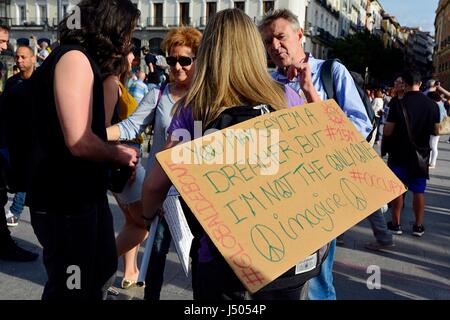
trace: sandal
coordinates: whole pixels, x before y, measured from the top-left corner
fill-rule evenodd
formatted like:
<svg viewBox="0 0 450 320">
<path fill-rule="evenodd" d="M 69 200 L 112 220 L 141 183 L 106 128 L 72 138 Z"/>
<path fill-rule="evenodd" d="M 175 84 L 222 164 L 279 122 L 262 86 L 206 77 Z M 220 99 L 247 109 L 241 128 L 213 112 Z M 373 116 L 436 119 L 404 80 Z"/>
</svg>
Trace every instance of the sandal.
<svg viewBox="0 0 450 320">
<path fill-rule="evenodd" d="M 137 285 L 137 281 L 135 280 L 127 279 L 123 279 L 121 283 L 121 288 L 124 289 L 129 289 L 136 286 Z"/>
</svg>

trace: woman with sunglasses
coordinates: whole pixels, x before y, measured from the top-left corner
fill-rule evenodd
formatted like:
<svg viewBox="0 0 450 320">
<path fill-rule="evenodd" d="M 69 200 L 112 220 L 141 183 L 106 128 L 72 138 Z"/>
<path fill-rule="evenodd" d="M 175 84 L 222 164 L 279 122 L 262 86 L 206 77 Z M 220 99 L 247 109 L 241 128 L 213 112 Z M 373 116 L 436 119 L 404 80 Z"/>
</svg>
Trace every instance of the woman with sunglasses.
<svg viewBox="0 0 450 320">
<path fill-rule="evenodd" d="M 267 59 L 262 39 L 253 21 L 243 11 L 236 9 L 228 9 L 216 13 L 209 21 L 204 32 L 196 62 L 197 66 L 196 74 L 188 93 L 177 104 L 173 119 L 168 130 L 169 136 L 165 148 L 170 148 L 179 143 L 177 139 L 172 139 L 178 129 L 188 130 L 193 138 L 194 134 L 194 120 L 202 122 L 204 128 L 218 118 L 223 110 L 236 106 L 246 106 L 250 107 L 267 104 L 278 110 L 304 103 L 297 93 L 288 87 L 274 81 L 267 71 Z M 194 299 L 205 300 L 242 299 L 250 297 L 233 272 L 229 278 L 222 272 L 224 268 L 217 268 L 208 246 L 208 240 L 205 232 L 197 238 L 199 245 L 198 251 L 192 255 L 192 282 Z M 149 224 L 161 206 L 172 183 L 159 164 L 156 164 L 148 175 L 144 183 L 143 195 L 144 216 Z M 311 73 L 307 65 L 299 65 L 292 73 L 299 72 L 305 83 L 304 87 L 312 101 L 318 101 L 319 97 L 312 84 Z M 251 295 L 255 299 L 299 299 L 302 286 L 291 290 L 277 290 L 269 296 Z"/>
<path fill-rule="evenodd" d="M 195 70 L 195 59 L 202 35 L 196 28 L 181 27 L 169 31 L 162 44 L 163 49 L 170 54 L 166 59 L 170 67 L 170 83 L 165 86 L 151 88 L 137 108 L 127 119 L 107 129 L 108 141 L 130 140 L 140 135 L 149 124 L 153 124 L 154 133 L 152 146 L 146 168 L 151 169 L 155 163 L 155 154 L 164 147 L 167 136 L 167 130 L 172 118 L 172 109 L 175 103 L 185 95 L 191 84 Z M 147 275 L 146 274 L 145 300 L 159 300 L 163 279 L 166 256 L 169 250 L 171 238 L 166 221 L 162 218 L 158 226 Z M 142 237 L 130 236 L 129 247 L 137 245 L 145 239 Z M 138 226 L 141 230 L 137 233 L 143 233 L 146 229 L 142 228 L 143 220 L 140 216 L 135 218 L 140 219 Z"/>
</svg>

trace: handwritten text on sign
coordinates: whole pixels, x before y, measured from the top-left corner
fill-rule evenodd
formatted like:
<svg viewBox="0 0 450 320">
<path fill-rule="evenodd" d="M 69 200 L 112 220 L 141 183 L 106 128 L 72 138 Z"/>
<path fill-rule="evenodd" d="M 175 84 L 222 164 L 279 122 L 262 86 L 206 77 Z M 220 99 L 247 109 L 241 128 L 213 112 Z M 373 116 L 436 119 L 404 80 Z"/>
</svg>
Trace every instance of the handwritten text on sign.
<svg viewBox="0 0 450 320">
<path fill-rule="evenodd" d="M 406 191 L 403 185 L 387 167 L 356 129 L 333 100 L 301 106 L 264 115 L 157 154 L 158 160 L 209 236 L 246 287 L 251 292 L 255 292 L 279 276 L 325 244 L 339 235 L 394 198 Z M 272 174 L 262 173 L 270 167 Z"/>
</svg>

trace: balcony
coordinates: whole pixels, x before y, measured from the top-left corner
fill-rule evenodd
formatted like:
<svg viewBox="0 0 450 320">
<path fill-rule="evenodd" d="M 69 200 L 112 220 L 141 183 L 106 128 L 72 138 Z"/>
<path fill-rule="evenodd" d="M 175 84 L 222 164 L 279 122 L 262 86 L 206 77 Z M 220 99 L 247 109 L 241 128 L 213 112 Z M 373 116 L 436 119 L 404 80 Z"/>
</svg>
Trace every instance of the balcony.
<svg viewBox="0 0 450 320">
<path fill-rule="evenodd" d="M 12 24 L 12 19 L 7 17 L 0 17 L 0 23 L 1 25 L 5 25 L 10 27 Z"/>
<path fill-rule="evenodd" d="M 27 18 L 22 20 L 22 21 L 17 22 L 17 19 L 11 18 L 10 17 L 11 23 L 10 25 L 12 29 L 33 29 L 37 30 L 51 27 L 56 25 L 50 25 L 49 23 L 49 19 L 45 18 L 27 17 Z M 56 18 L 52 20 L 56 21 Z"/>
<path fill-rule="evenodd" d="M 324 43 L 330 45 L 328 44 L 332 44 L 335 40 L 336 38 L 330 33 L 322 28 L 319 27 L 317 28 L 318 34 L 317 38 Z"/>
<path fill-rule="evenodd" d="M 332 15 L 337 19 L 339 19 L 340 15 L 339 10 L 338 10 L 334 8 L 328 3 L 327 4 L 327 0 L 317 0 L 318 3 L 324 8 Z"/>
<path fill-rule="evenodd" d="M 173 17 L 148 17 L 146 23 L 146 27 L 149 28 L 165 28 L 178 27 L 183 25 L 186 26 L 195 26 L 194 20 L 190 17 L 181 17 L 179 16 L 175 17 L 171 16 Z"/>
</svg>

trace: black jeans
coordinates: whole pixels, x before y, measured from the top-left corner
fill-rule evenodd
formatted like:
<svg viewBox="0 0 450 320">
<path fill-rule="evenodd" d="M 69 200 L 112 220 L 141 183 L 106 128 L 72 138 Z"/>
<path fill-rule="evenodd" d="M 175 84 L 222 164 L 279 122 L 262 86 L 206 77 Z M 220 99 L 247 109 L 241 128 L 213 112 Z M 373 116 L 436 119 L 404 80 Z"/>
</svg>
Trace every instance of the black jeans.
<svg viewBox="0 0 450 320">
<path fill-rule="evenodd" d="M 48 277 L 42 297 L 43 300 L 65 299 L 78 300 L 100 300 L 105 298 L 109 283 L 108 281 L 113 277 L 117 269 L 117 256 L 112 216 L 105 196 L 104 200 L 76 209 L 62 208 L 56 212 L 42 212 L 31 209 L 31 222 L 35 233 L 43 248 L 43 258 Z"/>
<path fill-rule="evenodd" d="M 0 249 L 4 244 L 5 246 L 8 241 L 11 241 L 10 232 L 7 226 L 6 218 L 5 213 L 5 209 L 4 209 L 7 203 L 8 198 L 7 197 L 7 193 L 6 189 L 2 188 L 0 182 Z"/>
</svg>

